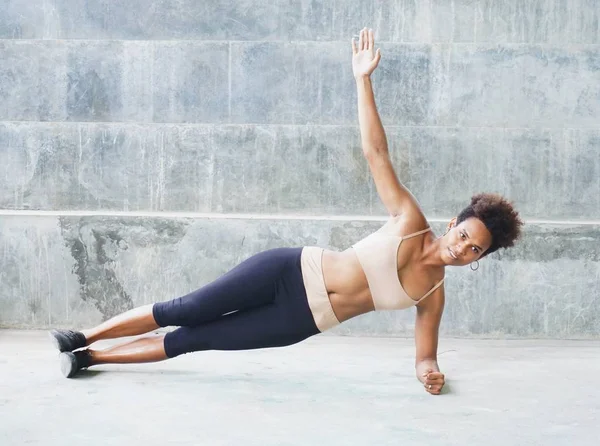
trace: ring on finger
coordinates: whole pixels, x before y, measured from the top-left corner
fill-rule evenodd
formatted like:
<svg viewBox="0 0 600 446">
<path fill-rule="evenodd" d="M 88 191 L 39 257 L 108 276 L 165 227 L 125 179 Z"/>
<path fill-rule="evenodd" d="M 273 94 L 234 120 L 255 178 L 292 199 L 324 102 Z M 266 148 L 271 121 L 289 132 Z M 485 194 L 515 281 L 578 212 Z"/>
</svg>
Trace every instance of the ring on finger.
<svg viewBox="0 0 600 446">
<path fill-rule="evenodd" d="M 428 386 L 428 389 L 431 389 L 432 387 L 432 386 L 430 383 Z"/>
</svg>

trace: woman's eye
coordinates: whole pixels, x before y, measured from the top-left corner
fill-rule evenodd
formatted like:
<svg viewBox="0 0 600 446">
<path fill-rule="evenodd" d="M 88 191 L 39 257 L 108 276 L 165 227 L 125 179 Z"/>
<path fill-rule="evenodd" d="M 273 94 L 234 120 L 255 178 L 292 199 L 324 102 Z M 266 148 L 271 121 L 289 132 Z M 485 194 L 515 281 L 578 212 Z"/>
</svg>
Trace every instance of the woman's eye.
<svg viewBox="0 0 600 446">
<path fill-rule="evenodd" d="M 462 233 L 460 234 L 462 239 L 465 239 L 465 235 L 466 234 Z"/>
<path fill-rule="evenodd" d="M 475 247 L 472 248 L 474 253 L 477 253 L 478 251 L 479 250 Z"/>
</svg>

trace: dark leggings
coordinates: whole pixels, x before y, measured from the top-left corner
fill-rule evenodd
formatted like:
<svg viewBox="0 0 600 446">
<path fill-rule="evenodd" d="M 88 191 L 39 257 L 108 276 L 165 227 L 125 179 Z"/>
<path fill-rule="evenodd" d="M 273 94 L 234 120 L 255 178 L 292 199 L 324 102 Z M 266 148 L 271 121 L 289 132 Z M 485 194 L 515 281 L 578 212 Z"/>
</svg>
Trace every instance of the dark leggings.
<svg viewBox="0 0 600 446">
<path fill-rule="evenodd" d="M 213 282 L 189 294 L 166 302 L 156 303 L 153 307 L 153 315 L 159 327 L 176 326 L 181 327 L 165 335 L 164 345 L 167 356 L 172 357 L 195 351 L 208 350 L 239 350 L 286 346 L 299 342 L 319 332 L 309 308 L 301 272 L 300 259 L 302 248 L 279 248 L 255 254 Z"/>
</svg>

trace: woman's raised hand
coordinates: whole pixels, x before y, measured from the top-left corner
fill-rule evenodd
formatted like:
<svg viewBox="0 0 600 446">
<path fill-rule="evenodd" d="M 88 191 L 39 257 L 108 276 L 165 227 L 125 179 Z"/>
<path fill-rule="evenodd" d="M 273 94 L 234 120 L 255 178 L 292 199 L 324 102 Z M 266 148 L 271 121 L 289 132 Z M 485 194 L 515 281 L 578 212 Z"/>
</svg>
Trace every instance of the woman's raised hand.
<svg viewBox="0 0 600 446">
<path fill-rule="evenodd" d="M 374 71 L 378 64 L 381 57 L 380 49 L 374 50 L 374 34 L 371 29 L 363 28 L 360 32 L 358 43 L 358 47 L 353 37 L 352 40 L 352 50 L 353 54 L 352 61 L 353 74 L 356 79 L 369 76 Z"/>
</svg>

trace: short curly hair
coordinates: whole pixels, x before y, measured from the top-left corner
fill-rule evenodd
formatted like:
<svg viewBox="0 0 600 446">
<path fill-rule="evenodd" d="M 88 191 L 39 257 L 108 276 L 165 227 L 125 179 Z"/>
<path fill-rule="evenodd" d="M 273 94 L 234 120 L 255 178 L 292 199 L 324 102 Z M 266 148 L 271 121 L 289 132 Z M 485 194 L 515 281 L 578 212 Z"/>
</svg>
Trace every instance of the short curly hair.
<svg viewBox="0 0 600 446">
<path fill-rule="evenodd" d="M 521 236 L 521 229 L 524 223 L 520 218 L 518 213 L 514 208 L 512 204 L 500 195 L 489 193 L 483 193 L 472 196 L 470 205 L 469 205 L 461 211 L 457 218 L 457 225 L 469 218 L 474 217 L 482 221 L 492 236 L 492 244 L 484 254 L 484 256 L 492 253 L 501 248 L 506 248 L 514 246 L 515 241 Z"/>
</svg>

